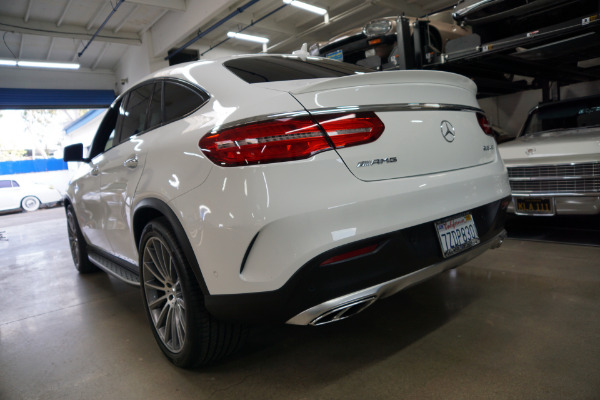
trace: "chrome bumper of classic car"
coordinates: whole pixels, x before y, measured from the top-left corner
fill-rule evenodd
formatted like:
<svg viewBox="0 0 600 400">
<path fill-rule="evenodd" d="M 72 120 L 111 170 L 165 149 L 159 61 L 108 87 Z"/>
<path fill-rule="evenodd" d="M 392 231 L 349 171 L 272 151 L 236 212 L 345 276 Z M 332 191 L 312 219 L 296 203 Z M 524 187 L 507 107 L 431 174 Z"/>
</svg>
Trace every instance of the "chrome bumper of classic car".
<svg viewBox="0 0 600 400">
<path fill-rule="evenodd" d="M 513 193 L 511 202 L 508 207 L 508 212 L 518 215 L 541 216 L 566 215 L 593 215 L 600 214 L 600 195 L 596 194 L 561 194 L 551 193 L 529 194 Z M 541 203 L 541 207 L 536 205 Z"/>
<path fill-rule="evenodd" d="M 512 201 L 508 208 L 508 212 L 520 215 L 542 216 L 563 215 L 587 215 L 600 214 L 600 163 L 595 162 L 565 164 L 521 166 L 507 166 L 512 193 Z"/>
</svg>

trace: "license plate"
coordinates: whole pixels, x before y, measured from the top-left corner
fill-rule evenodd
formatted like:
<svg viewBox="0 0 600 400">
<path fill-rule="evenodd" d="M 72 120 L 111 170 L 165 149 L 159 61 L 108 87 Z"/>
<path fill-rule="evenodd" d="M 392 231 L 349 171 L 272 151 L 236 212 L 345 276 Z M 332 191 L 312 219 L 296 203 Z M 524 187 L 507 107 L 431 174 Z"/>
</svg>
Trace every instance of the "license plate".
<svg viewBox="0 0 600 400">
<path fill-rule="evenodd" d="M 442 251 L 443 257 L 446 258 L 461 252 L 480 243 L 476 227 L 472 215 L 468 213 L 461 216 L 453 217 L 436 222 L 435 225 Z"/>
<path fill-rule="evenodd" d="M 550 215 L 550 216 L 555 214 L 554 207 L 554 203 L 552 198 L 520 198 L 516 197 L 515 200 L 515 213 L 521 215 Z"/>
</svg>

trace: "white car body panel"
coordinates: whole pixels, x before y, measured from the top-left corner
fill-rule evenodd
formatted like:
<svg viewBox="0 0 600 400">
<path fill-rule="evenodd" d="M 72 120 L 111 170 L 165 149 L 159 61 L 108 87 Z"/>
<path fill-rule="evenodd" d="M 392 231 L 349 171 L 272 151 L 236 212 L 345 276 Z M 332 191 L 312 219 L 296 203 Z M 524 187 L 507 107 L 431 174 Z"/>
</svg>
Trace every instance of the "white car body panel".
<svg viewBox="0 0 600 400">
<path fill-rule="evenodd" d="M 81 163 L 72 179 L 67 193 L 78 209 L 77 217 L 82 233 L 88 242 L 107 251 L 111 250 L 106 234 L 105 223 L 106 206 L 102 201 L 102 197 L 100 191 L 101 184 L 99 172 L 99 168 L 104 162 L 105 154 L 100 154 L 88 163 Z"/>
<path fill-rule="evenodd" d="M 138 264 L 137 244 L 133 233 L 135 211 L 152 201 L 163 203 L 174 213 L 197 260 L 205 296 L 271 293 L 282 288 L 306 265 L 318 256 L 342 246 L 427 223 L 435 232 L 432 222 L 494 204 L 500 217 L 505 210 L 501 202 L 510 195 L 506 172 L 492 138 L 483 132 L 476 118 L 479 107 L 475 97 L 476 87 L 472 81 L 454 74 L 428 71 L 398 71 L 341 77 L 248 84 L 224 67 L 221 61 L 202 61 L 175 66 L 155 73 L 150 78 L 176 78 L 198 85 L 210 95 L 210 99 L 196 111 L 178 120 L 145 132 L 98 156 L 81 168 L 68 191 L 84 236 L 89 243 L 134 266 Z M 212 162 L 198 144 L 205 135 L 251 122 L 335 112 L 353 113 L 362 107 L 375 114 L 385 126 L 382 136 L 373 142 L 350 147 L 324 150 L 305 159 L 244 166 L 222 166 Z M 356 161 L 397 156 L 397 163 L 357 169 Z M 456 136 L 453 142 L 445 140 L 441 127 L 443 120 L 454 124 Z M 135 171 L 124 167 L 122 162 L 137 155 L 139 162 Z M 494 225 L 495 237 L 496 241 L 503 227 Z M 93 167 L 98 167 L 99 176 L 89 176 Z M 436 255 L 441 246 L 434 235 Z"/>
<path fill-rule="evenodd" d="M 595 128 L 582 129 L 543 133 L 535 136 L 520 137 L 513 141 L 501 145 L 500 151 L 507 166 L 526 166 L 546 164 L 561 164 L 591 162 L 600 162 L 600 128 Z"/>
<path fill-rule="evenodd" d="M 134 195 L 145 165 L 146 155 L 144 138 L 133 136 L 130 140 L 107 151 L 102 163 L 98 166 L 100 174 L 100 195 L 101 201 L 106 207 L 102 215 L 104 219 L 103 230 L 107 238 L 110 248 L 104 250 L 114 255 L 122 258 L 131 264 L 137 264 L 138 254 L 137 247 L 132 239 L 131 233 L 133 229 L 131 224 L 132 218 L 132 210 Z M 132 163 L 129 167 L 125 165 L 128 161 Z"/>
<path fill-rule="evenodd" d="M 226 294 L 268 291 L 280 288 L 304 263 L 330 248 L 461 212 L 509 195 L 510 189 L 506 179 L 506 171 L 497 153 L 495 161 L 482 167 L 416 177 L 365 183 L 352 176 L 334 152 L 326 152 L 308 160 L 295 161 L 278 166 L 258 166 L 246 167 L 235 172 L 230 169 L 216 168 L 202 186 L 172 201 L 173 208 L 180 210 L 180 220 L 192 243 L 206 282 L 211 294 Z M 247 259 L 243 274 L 240 270 L 248 244 L 260 232 Z M 203 186 L 222 188 L 209 198 L 203 194 Z M 323 168 L 332 162 L 338 163 L 338 168 Z M 299 165 L 306 174 L 296 174 Z M 295 205 L 293 209 L 288 208 L 291 202 Z"/>
</svg>

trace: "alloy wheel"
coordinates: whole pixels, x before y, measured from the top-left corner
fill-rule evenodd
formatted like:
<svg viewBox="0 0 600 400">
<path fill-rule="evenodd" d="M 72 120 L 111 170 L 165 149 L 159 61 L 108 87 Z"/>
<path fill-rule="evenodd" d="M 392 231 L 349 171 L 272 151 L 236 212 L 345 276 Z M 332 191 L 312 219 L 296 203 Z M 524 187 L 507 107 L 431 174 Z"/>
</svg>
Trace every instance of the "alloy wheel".
<svg viewBox="0 0 600 400">
<path fill-rule="evenodd" d="M 170 352 L 177 353 L 181 351 L 185 342 L 186 328 L 186 309 L 181 284 L 175 265 L 175 260 L 170 250 L 163 240 L 155 236 L 150 238 L 145 244 L 143 256 L 143 273 L 145 297 L 150 315 L 156 331 L 162 342 Z"/>
<path fill-rule="evenodd" d="M 78 266 L 80 262 L 80 258 L 79 245 L 77 230 L 76 224 L 74 216 L 70 211 L 67 214 L 68 234 L 69 242 L 72 255 L 76 266 Z"/>
</svg>

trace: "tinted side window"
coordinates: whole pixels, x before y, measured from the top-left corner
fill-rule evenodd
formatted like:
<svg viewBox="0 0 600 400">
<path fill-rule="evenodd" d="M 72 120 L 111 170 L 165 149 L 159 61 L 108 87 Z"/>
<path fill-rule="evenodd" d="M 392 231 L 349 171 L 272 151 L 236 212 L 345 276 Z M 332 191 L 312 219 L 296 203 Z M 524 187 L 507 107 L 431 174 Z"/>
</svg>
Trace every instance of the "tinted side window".
<svg viewBox="0 0 600 400">
<path fill-rule="evenodd" d="M 18 184 L 19 183 L 13 180 L 12 182 L 11 180 L 12 186 L 13 187 L 20 187 L 20 185 Z"/>
<path fill-rule="evenodd" d="M 131 136 L 146 130 L 146 121 L 148 113 L 149 102 L 153 91 L 154 84 L 152 83 L 140 87 L 130 92 L 125 109 L 125 111 L 122 124 L 120 128 L 120 143 L 126 140 Z"/>
<path fill-rule="evenodd" d="M 11 181 L 7 180 L 0 180 L 0 188 L 6 188 L 11 187 Z"/>
<path fill-rule="evenodd" d="M 203 93 L 197 92 L 185 86 L 171 82 L 164 82 L 165 123 L 167 123 L 180 118 L 202 106 L 208 99 L 208 95 Z"/>
<path fill-rule="evenodd" d="M 101 123 L 95 136 L 89 153 L 89 158 L 92 158 L 102 153 L 112 147 L 116 129 L 119 110 L 122 102 L 121 100 L 111 108 L 109 108 Z"/>
<path fill-rule="evenodd" d="M 590 97 L 562 103 L 551 104 L 543 106 L 533 111 L 529 116 L 525 124 L 524 135 L 554 130 L 563 130 L 590 127 L 600 125 L 600 97 Z"/>
<path fill-rule="evenodd" d="M 357 65 L 324 59 L 310 58 L 303 60 L 298 57 L 261 56 L 257 57 L 244 57 L 231 60 L 224 63 L 224 66 L 239 77 L 248 83 L 253 83 L 323 78 L 338 77 L 362 73 L 374 72 L 374 70 Z"/>
<path fill-rule="evenodd" d="M 148 114 L 149 114 L 147 130 L 151 129 L 161 124 L 162 120 L 162 109 L 161 107 L 162 101 L 161 97 L 162 93 L 162 82 L 157 82 L 154 87 L 154 91 L 151 99 Z"/>
</svg>

